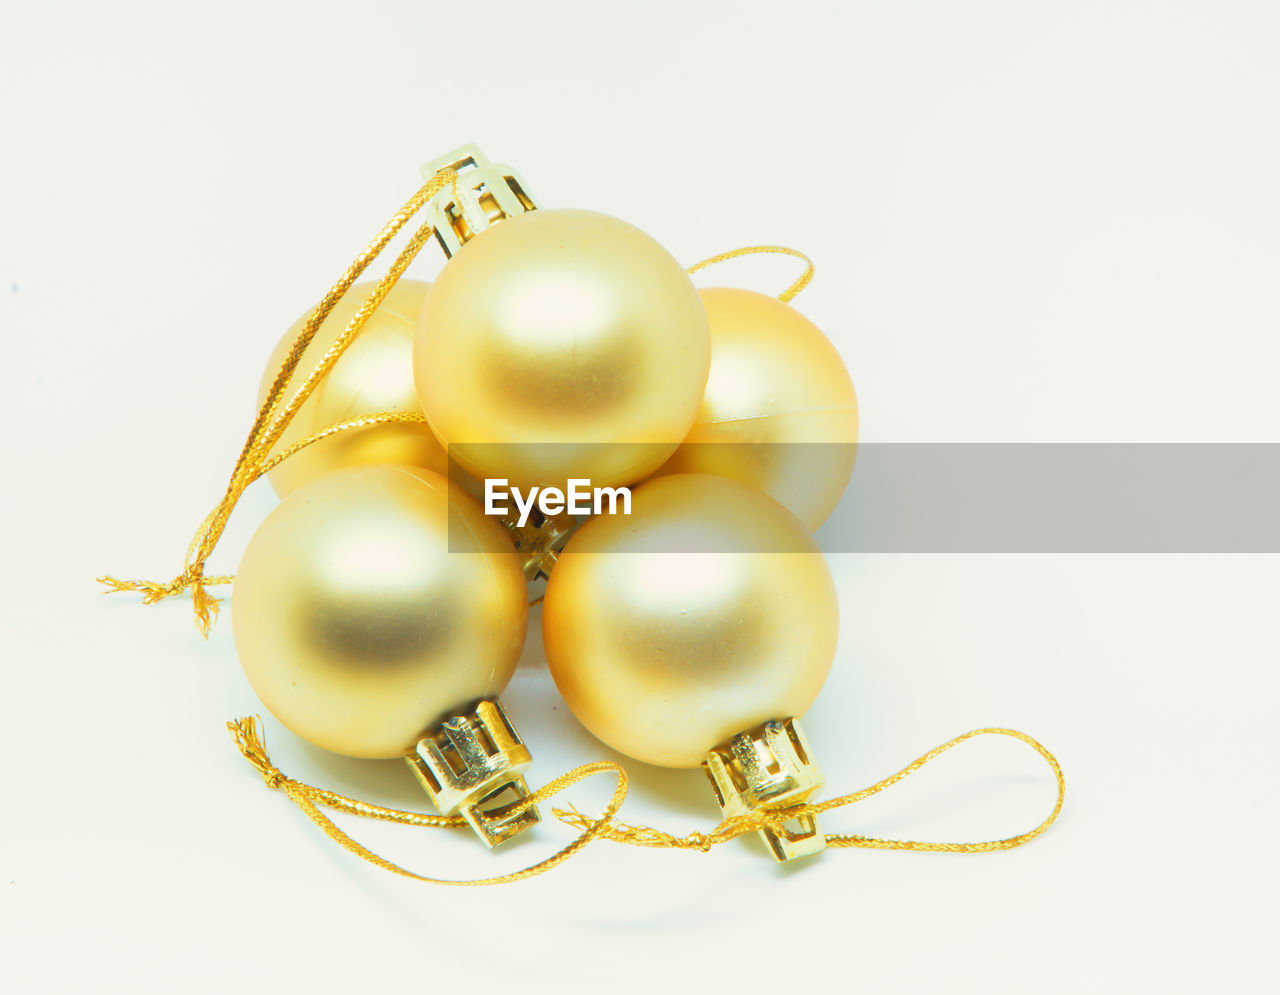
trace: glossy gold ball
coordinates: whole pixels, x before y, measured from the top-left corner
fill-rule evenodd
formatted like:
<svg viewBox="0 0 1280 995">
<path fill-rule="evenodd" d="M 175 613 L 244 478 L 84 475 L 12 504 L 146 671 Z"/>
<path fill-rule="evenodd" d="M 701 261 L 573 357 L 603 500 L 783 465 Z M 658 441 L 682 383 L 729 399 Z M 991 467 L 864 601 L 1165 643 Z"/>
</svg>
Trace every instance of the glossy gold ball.
<svg viewBox="0 0 1280 995">
<path fill-rule="evenodd" d="M 579 529 L 560 556 L 547 585 L 543 611 L 543 638 L 551 673 L 571 711 L 598 738 L 621 753 L 648 763 L 671 767 L 697 767 L 709 750 L 763 721 L 802 715 L 819 693 L 837 649 L 838 612 L 832 575 L 809 533 L 789 511 L 759 490 L 720 476 L 682 475 L 655 478 L 633 491 L 632 515 L 596 516 Z"/>
<path fill-rule="evenodd" d="M 858 434 L 858 409 L 853 384 L 837 350 L 816 326 L 788 304 L 758 292 L 731 288 L 713 288 L 700 291 L 709 321 L 712 347 L 710 372 L 703 400 L 686 441 L 662 469 L 662 473 L 711 473 L 736 479 L 765 491 L 790 509 L 811 532 L 834 510 L 848 484 L 855 459 Z"/>
<path fill-rule="evenodd" d="M 523 645 L 527 619 L 527 596 L 521 565 L 503 528 L 485 516 L 476 502 L 442 476 L 419 468 L 384 465 L 337 470 L 292 493 L 266 518 L 249 543 L 233 583 L 232 614 L 236 648 L 247 678 L 265 706 L 294 733 L 321 747 L 354 757 L 389 758 L 409 751 L 429 726 L 451 711 L 501 691 L 508 683 Z"/>
<path fill-rule="evenodd" d="M 417 315 L 429 283 L 402 279 L 395 285 L 325 378 L 321 380 L 297 413 L 272 451 L 276 454 L 334 424 L 373 414 L 392 411 L 422 414 L 413 381 L 412 352 Z M 320 441 L 290 457 L 267 474 L 275 491 L 282 497 L 327 472 L 349 466 L 388 463 L 415 465 L 439 472 L 448 472 L 445 451 L 426 424 L 389 424 L 345 431 Z M 376 284 L 369 282 L 354 285 L 324 321 L 304 353 L 298 370 L 282 401 L 287 402 L 350 321 Z M 259 407 L 311 311 L 306 312 L 288 329 L 273 351 L 263 375 L 258 396 Z"/>
<path fill-rule="evenodd" d="M 686 436 L 702 398 L 711 353 L 706 318 L 696 290 L 680 264 L 649 235 L 618 219 L 585 210 L 543 209 L 504 220 L 472 239 L 449 261 L 426 296 L 420 316 L 413 366 L 419 395 L 433 429 L 462 467 L 480 477 L 506 477 L 519 487 L 562 485 L 570 477 L 586 478 L 600 486 L 630 483 L 654 472 Z"/>
</svg>

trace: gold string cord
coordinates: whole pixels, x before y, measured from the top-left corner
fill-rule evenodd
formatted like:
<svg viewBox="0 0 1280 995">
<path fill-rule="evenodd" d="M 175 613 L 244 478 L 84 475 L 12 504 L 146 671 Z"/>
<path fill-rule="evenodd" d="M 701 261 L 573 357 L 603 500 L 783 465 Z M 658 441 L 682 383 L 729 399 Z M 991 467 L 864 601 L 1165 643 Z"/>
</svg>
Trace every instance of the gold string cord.
<svg viewBox="0 0 1280 995">
<path fill-rule="evenodd" d="M 355 855 L 385 870 L 414 880 L 437 885 L 472 887 L 511 883 L 541 874 L 568 860 L 609 827 L 628 791 L 628 777 L 620 765 L 607 761 L 589 763 L 570 770 L 518 802 L 502 810 L 503 815 L 515 815 L 594 775 L 614 774 L 617 782 L 612 798 L 598 820 L 584 820 L 582 832 L 568 844 L 547 858 L 514 872 L 477 879 L 446 879 L 419 874 L 374 853 L 350 837 L 319 809 L 323 806 L 352 815 L 414 826 L 456 828 L 467 825 L 461 816 L 436 816 L 376 806 L 306 784 L 283 775 L 267 756 L 258 718 L 251 716 L 228 722 L 227 726 L 244 757 L 259 771 L 268 787 L 281 790 L 333 840 Z"/>
<path fill-rule="evenodd" d="M 293 380 L 303 354 L 322 323 L 367 268 L 424 205 L 449 184 L 456 189 L 457 173 L 447 168 L 436 173 L 394 215 L 316 306 L 295 340 L 257 414 L 233 470 L 224 496 L 202 522 L 187 550 L 183 571 L 167 583 L 99 577 L 109 592 L 139 591 L 147 605 L 184 591 L 190 591 L 198 629 L 207 636 L 220 602 L 205 589 L 211 585 L 231 582 L 231 576 L 205 577 L 204 568 L 245 488 L 287 455 L 268 460 L 268 453 L 308 397 L 354 339 L 435 230 L 430 222 L 420 225 L 353 318 L 281 409 L 281 400 Z M 335 432 L 393 421 L 420 421 L 420 416 L 384 413 L 330 427 L 287 451 L 288 455 Z"/>
<path fill-rule="evenodd" d="M 1016 848 L 1043 834 L 1058 818 L 1065 799 L 1065 778 L 1057 758 L 1035 739 L 1017 730 L 998 727 L 981 728 L 964 733 L 932 749 L 896 773 L 864 789 L 829 800 L 724 820 L 708 833 L 695 832 L 681 837 L 650 827 L 619 822 L 615 818 L 627 794 L 628 782 L 624 769 L 608 760 L 586 764 L 565 773 L 502 812 L 513 816 L 596 774 L 613 773 L 618 780 L 612 798 L 599 817 L 593 819 L 574 808 L 552 810 L 561 821 L 580 830 L 580 835 L 551 856 L 515 872 L 479 879 L 444 879 L 418 874 L 378 855 L 354 840 L 320 810 L 321 806 L 355 816 L 420 827 L 437 828 L 460 828 L 466 825 L 461 816 L 432 815 L 374 805 L 300 782 L 283 774 L 268 758 L 257 717 L 245 717 L 226 724 L 241 752 L 270 788 L 281 790 L 331 838 L 353 854 L 385 870 L 426 883 L 456 886 L 484 886 L 514 882 L 543 873 L 572 857 L 594 839 L 601 838 L 628 845 L 709 852 L 714 846 L 770 826 L 779 827 L 793 819 L 846 806 L 874 795 L 899 782 L 945 752 L 970 739 L 984 735 L 1007 735 L 1032 747 L 1052 769 L 1057 783 L 1057 800 L 1050 814 L 1035 828 L 1017 835 L 993 841 L 957 843 L 883 839 L 857 834 L 828 834 L 825 838 L 828 846 L 963 853 L 989 852 Z"/>
<path fill-rule="evenodd" d="M 791 256 L 802 260 L 805 264 L 804 272 L 790 286 L 776 297 L 784 303 L 788 303 L 807 287 L 814 275 L 815 269 L 812 260 L 804 253 L 796 249 L 774 245 L 762 245 L 735 249 L 705 259 L 688 268 L 687 272 L 691 275 L 701 270 L 739 257 L 756 254 L 777 254 Z"/>
<path fill-rule="evenodd" d="M 610 821 L 599 835 L 614 842 L 636 846 L 708 851 L 714 846 L 767 827 L 777 828 L 794 819 L 818 814 L 855 803 L 877 794 L 907 777 L 943 753 L 968 740 L 983 735 L 999 735 L 1011 737 L 1028 745 L 1042 757 L 1054 773 L 1057 784 L 1057 799 L 1052 811 L 1039 825 L 1029 831 L 999 840 L 963 843 L 883 839 L 857 834 L 826 834 L 827 846 L 962 853 L 977 853 L 1011 849 L 1029 842 L 1044 833 L 1059 817 L 1065 798 L 1065 778 L 1058 760 L 1037 740 L 1019 731 L 998 726 L 970 730 L 934 748 L 894 774 L 862 790 L 820 802 L 761 812 L 725 820 L 708 833 L 696 832 L 680 837 L 646 826 Z M 580 828 L 595 826 L 599 823 L 571 807 L 567 810 L 553 809 L 553 814 L 567 824 Z"/>
</svg>

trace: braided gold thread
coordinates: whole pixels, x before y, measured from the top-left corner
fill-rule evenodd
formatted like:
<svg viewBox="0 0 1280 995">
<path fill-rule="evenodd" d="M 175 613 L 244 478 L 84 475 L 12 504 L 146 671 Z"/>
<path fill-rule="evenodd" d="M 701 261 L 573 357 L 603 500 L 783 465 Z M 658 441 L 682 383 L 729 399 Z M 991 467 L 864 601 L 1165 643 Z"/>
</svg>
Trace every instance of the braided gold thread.
<svg viewBox="0 0 1280 995">
<path fill-rule="evenodd" d="M 446 879 L 427 876 L 409 870 L 374 853 L 350 837 L 317 807 L 324 806 L 353 815 L 415 826 L 455 828 L 467 825 L 461 816 L 434 816 L 372 805 L 289 778 L 272 763 L 267 755 L 259 721 L 255 715 L 227 722 L 227 727 L 242 754 L 262 776 L 268 787 L 281 790 L 333 840 L 355 855 L 389 872 L 427 883 L 452 886 L 471 887 L 511 883 L 541 874 L 566 861 L 603 833 L 618 811 L 627 794 L 628 782 L 625 770 L 608 760 L 585 764 L 567 772 L 531 794 L 503 810 L 503 816 L 515 815 L 596 774 L 613 773 L 618 782 L 612 797 L 599 819 L 585 820 L 580 835 L 549 857 L 515 872 L 480 879 Z"/>
<path fill-rule="evenodd" d="M 744 247 L 728 251 L 705 259 L 688 268 L 686 272 L 691 275 L 708 267 L 743 256 L 755 254 L 778 254 L 791 256 L 803 260 L 805 264 L 805 271 L 789 287 L 776 297 L 784 303 L 789 302 L 805 289 L 812 279 L 815 271 L 813 262 L 805 253 L 789 247 L 770 245 Z"/>
<path fill-rule="evenodd" d="M 954 843 L 883 839 L 855 834 L 826 834 L 827 846 L 962 853 L 990 852 L 1018 847 L 1043 834 L 1059 817 L 1065 798 L 1065 778 L 1057 758 L 1033 737 L 1016 730 L 1000 727 L 987 727 L 966 732 L 932 749 L 899 771 L 867 788 L 826 801 L 761 812 L 724 820 L 708 834 L 697 832 L 680 837 L 650 827 L 610 821 L 601 836 L 618 843 L 637 846 L 708 851 L 714 846 L 767 827 L 779 828 L 789 821 L 850 805 L 876 794 L 904 779 L 943 753 L 968 740 L 981 735 L 1004 735 L 1018 740 L 1033 748 L 1046 762 L 1055 775 L 1058 790 L 1056 803 L 1048 816 L 1032 830 L 1004 839 L 971 843 Z M 553 814 L 566 824 L 581 828 L 596 822 L 574 808 L 567 810 L 553 809 Z"/>
<path fill-rule="evenodd" d="M 446 168 L 436 173 L 393 216 L 320 301 L 296 337 L 257 414 L 233 470 L 224 496 L 202 522 L 188 547 L 182 573 L 167 583 L 99 577 L 110 593 L 121 591 L 141 591 L 148 605 L 185 590 L 191 593 L 197 628 L 206 637 L 220 604 L 205 588 L 214 583 L 230 583 L 231 577 L 206 578 L 203 570 L 245 488 L 285 456 L 268 461 L 268 454 L 301 406 L 355 338 L 435 230 L 430 220 L 418 227 L 385 274 L 338 337 L 281 410 L 281 398 L 293 380 L 303 354 L 332 309 L 414 215 L 444 187 L 457 184 L 456 171 Z M 289 454 L 338 431 L 394 421 L 415 420 L 415 416 L 389 413 L 334 426 L 287 450 Z"/>
<path fill-rule="evenodd" d="M 331 425 L 296 443 L 268 459 L 255 469 L 254 478 L 265 475 L 277 466 L 302 450 L 324 439 L 341 432 L 388 424 L 428 424 L 425 415 L 414 412 L 392 411 L 361 416 Z"/>
</svg>

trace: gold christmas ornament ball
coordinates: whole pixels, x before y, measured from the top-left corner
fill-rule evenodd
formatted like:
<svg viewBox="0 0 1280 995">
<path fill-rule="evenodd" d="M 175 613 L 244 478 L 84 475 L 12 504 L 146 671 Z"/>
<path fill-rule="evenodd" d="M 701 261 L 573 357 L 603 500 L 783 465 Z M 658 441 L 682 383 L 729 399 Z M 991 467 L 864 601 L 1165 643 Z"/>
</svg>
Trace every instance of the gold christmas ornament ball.
<svg viewBox="0 0 1280 995">
<path fill-rule="evenodd" d="M 485 516 L 477 502 L 441 475 L 419 468 L 384 465 L 337 470 L 293 492 L 264 520 L 247 547 L 233 584 L 232 615 L 235 645 L 247 678 L 264 705 L 289 729 L 318 746 L 357 758 L 390 758 L 406 754 L 430 726 L 451 711 L 500 692 L 509 681 L 523 646 L 527 620 L 527 595 L 521 566 L 504 528 Z"/>
<path fill-rule="evenodd" d="M 856 456 L 858 409 L 853 383 L 835 347 L 814 324 L 787 303 L 758 292 L 733 288 L 710 288 L 699 291 L 709 322 L 712 347 L 710 371 L 704 397 L 686 441 L 663 467 L 661 473 L 710 473 L 729 477 L 762 489 L 790 509 L 810 531 L 816 530 L 836 506 L 848 484 Z"/>
<path fill-rule="evenodd" d="M 632 514 L 592 517 L 571 539 L 552 570 L 543 606 L 543 637 L 550 671 L 572 713 L 599 739 L 629 757 L 665 767 L 699 766 L 708 751 L 763 721 L 801 716 L 820 692 L 835 655 L 838 627 L 835 587 L 827 564 L 807 530 L 789 511 L 759 490 L 726 478 L 704 474 L 656 477 L 633 491 Z"/>
<path fill-rule="evenodd" d="M 709 333 L 701 301 L 685 269 L 658 242 L 630 224 L 603 214 L 577 209 L 541 209 L 503 220 L 465 243 L 432 284 L 421 311 L 413 362 L 419 397 L 433 429 L 459 464 L 477 477 L 505 477 L 519 487 L 563 485 L 568 478 L 587 478 L 600 487 L 626 484 L 650 475 L 686 436 L 702 398 L 710 360 Z"/>
<path fill-rule="evenodd" d="M 417 316 L 429 284 L 421 281 L 400 279 L 296 414 L 271 452 L 275 454 L 337 423 L 384 412 L 422 413 L 413 381 L 412 351 Z M 446 453 L 427 425 L 391 423 L 343 431 L 306 447 L 271 470 L 268 475 L 275 492 L 282 497 L 329 471 L 349 466 L 388 463 L 415 465 L 446 474 Z M 286 404 L 376 287 L 376 282 L 356 283 L 325 319 L 302 356 L 297 373 L 281 401 Z M 269 359 L 258 391 L 259 408 L 296 338 L 311 314 L 308 310 L 284 333 Z"/>
</svg>

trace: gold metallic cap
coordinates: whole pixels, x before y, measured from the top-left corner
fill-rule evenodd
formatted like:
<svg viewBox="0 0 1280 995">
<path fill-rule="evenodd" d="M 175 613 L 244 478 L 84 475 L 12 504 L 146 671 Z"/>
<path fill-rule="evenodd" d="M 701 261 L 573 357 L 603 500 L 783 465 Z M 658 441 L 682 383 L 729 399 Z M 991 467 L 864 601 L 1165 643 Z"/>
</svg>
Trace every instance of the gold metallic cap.
<svg viewBox="0 0 1280 995">
<path fill-rule="evenodd" d="M 734 736 L 727 745 L 710 751 L 703 763 L 724 816 L 730 818 L 802 804 L 824 786 L 824 779 L 811 754 L 808 743 L 797 720 L 789 718 L 768 722 Z M 776 860 L 783 862 L 814 854 L 826 848 L 825 838 L 814 816 L 803 816 L 786 823 L 761 829 L 760 833 Z"/>
<path fill-rule="evenodd" d="M 510 808 L 530 794 L 522 773 L 531 762 L 530 754 L 498 703 L 485 698 L 468 711 L 448 717 L 418 742 L 413 752 L 405 758 L 441 815 L 460 814 L 490 849 L 541 821 L 534 806 L 513 815 L 506 814 Z"/>
<path fill-rule="evenodd" d="M 546 516 L 536 510 L 524 526 L 517 525 L 512 515 L 502 519 L 502 523 L 509 531 L 517 553 L 520 557 L 526 580 L 532 582 L 540 577 L 548 579 L 559 554 L 578 524 L 570 515 Z"/>
<path fill-rule="evenodd" d="M 458 173 L 457 185 L 444 188 L 427 206 L 427 219 L 434 223 L 436 237 L 446 256 L 452 256 L 471 238 L 504 219 L 536 209 L 537 205 L 527 191 L 527 185 L 515 170 L 508 166 L 493 163 L 473 144 L 467 144 L 424 165 L 420 170 L 424 179 L 428 179 L 441 169 L 452 168 Z"/>
</svg>

